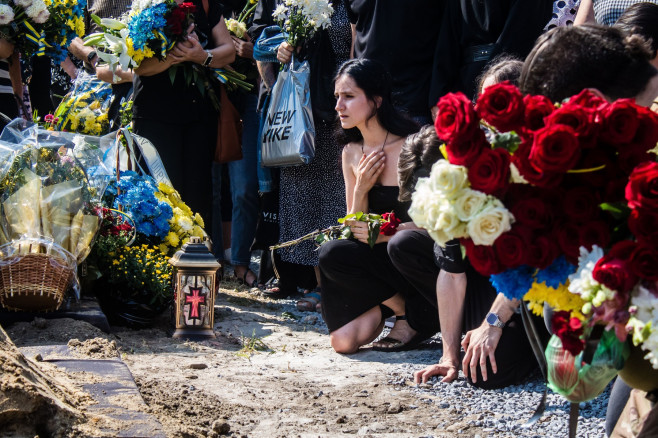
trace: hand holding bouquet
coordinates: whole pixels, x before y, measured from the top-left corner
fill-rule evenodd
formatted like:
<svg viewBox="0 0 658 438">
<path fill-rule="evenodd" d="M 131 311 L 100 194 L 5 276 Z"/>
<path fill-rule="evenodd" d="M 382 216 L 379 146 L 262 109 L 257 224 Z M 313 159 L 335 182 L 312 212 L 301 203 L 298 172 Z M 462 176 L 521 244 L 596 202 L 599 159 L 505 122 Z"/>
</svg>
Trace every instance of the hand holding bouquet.
<svg viewBox="0 0 658 438">
<path fill-rule="evenodd" d="M 194 4 L 185 2 L 179 5 L 175 0 L 139 0 L 132 3 L 129 13 L 122 20 L 117 20 L 92 16 L 93 20 L 104 30 L 90 35 L 85 39 L 85 45 L 95 46 L 99 49 L 98 54 L 99 58 L 108 64 L 114 72 L 119 65 L 125 71 L 137 68 L 144 59 L 155 57 L 162 61 L 178 42 L 184 41 L 187 36 L 187 30 L 193 21 Z"/>
<path fill-rule="evenodd" d="M 291 46 L 296 47 L 301 45 L 315 34 L 319 29 L 327 29 L 331 24 L 331 16 L 334 10 L 327 0 L 286 0 L 276 8 L 272 14 L 274 18 L 279 24 L 281 28 L 288 35 L 286 40 Z"/>
</svg>

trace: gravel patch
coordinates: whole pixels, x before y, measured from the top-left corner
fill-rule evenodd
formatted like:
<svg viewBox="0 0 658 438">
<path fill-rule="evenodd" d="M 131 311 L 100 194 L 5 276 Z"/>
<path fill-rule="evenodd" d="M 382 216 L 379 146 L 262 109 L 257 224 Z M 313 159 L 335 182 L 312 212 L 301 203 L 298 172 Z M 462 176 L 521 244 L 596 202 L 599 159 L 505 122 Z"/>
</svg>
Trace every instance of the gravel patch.
<svg viewBox="0 0 658 438">
<path fill-rule="evenodd" d="M 476 388 L 467 383 L 461 371 L 458 380 L 452 383 L 442 383 L 436 378 L 432 378 L 425 385 L 409 386 L 410 376 L 422 367 L 410 364 L 403 364 L 393 368 L 388 377 L 388 384 L 395 385 L 415 393 L 421 402 L 434 404 L 437 409 L 449 411 L 451 420 L 444 425 L 447 431 L 464 433 L 471 428 L 479 429 L 488 437 L 568 437 L 568 423 L 570 403 L 549 389 L 545 412 L 537 423 L 529 427 L 523 426 L 534 413 L 543 393 L 545 385 L 539 373 L 531 377 L 521 384 L 495 390 L 484 390 Z M 608 386 L 605 391 L 596 399 L 580 404 L 580 409 L 577 436 L 591 438 L 605 438 L 604 428 L 606 411 L 611 385 Z M 435 362 L 438 356 L 436 350 L 428 353 L 428 364 Z"/>
</svg>

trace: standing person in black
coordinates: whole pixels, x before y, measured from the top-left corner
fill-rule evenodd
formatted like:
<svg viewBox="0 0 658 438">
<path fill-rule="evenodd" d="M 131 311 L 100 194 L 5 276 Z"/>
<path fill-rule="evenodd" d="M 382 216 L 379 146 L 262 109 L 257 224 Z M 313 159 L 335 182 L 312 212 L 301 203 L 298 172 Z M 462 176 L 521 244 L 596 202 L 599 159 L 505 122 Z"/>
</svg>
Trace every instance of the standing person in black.
<svg viewBox="0 0 658 438">
<path fill-rule="evenodd" d="M 177 71 L 173 84 L 168 71 L 182 63 L 194 63 L 202 67 L 221 68 L 235 60 L 235 49 L 223 18 L 223 6 L 216 0 L 193 0 L 196 9 L 194 15 L 195 27 L 185 42 L 178 43 L 162 62 L 153 57 L 143 61 L 135 71 L 134 88 L 133 120 L 134 132 L 150 140 L 157 149 L 173 186 L 193 211 L 200 213 L 206 224 L 211 224 L 212 194 L 211 167 L 216 141 L 218 114 L 214 107 L 208 89 L 202 94 L 193 80 L 187 85 L 183 67 Z"/>
<path fill-rule="evenodd" d="M 431 123 L 429 109 L 437 102 L 428 105 L 427 99 L 433 79 L 433 65 L 434 53 L 439 34 L 439 27 L 445 2 L 433 0 L 348 0 L 348 11 L 353 29 L 354 57 L 377 60 L 383 64 L 393 78 L 393 99 L 396 106 L 403 109 L 420 125 Z"/>
<path fill-rule="evenodd" d="M 475 95 L 476 79 L 484 69 L 487 63 L 496 55 L 506 53 L 523 59 L 531 50 L 535 41 L 551 18 L 553 5 L 552 0 L 453 0 L 446 3 L 434 57 L 434 74 L 430 89 L 428 103 L 433 109 L 434 116 L 438 99 L 449 92 L 461 91 L 471 98 Z"/>
</svg>

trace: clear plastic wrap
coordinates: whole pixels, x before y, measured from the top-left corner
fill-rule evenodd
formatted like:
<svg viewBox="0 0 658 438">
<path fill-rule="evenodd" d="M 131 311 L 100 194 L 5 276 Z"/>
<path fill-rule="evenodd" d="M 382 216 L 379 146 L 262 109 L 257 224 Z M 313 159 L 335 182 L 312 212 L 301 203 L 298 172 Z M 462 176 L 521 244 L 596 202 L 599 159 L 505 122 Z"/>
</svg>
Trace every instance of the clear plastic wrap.
<svg viewBox="0 0 658 438">
<path fill-rule="evenodd" d="M 32 124 L 23 130 L 20 121 L 15 121 L 0 135 L 0 149 L 9 159 L 0 169 L 0 244 L 34 238 L 43 238 L 50 240 L 72 254 L 79 263 L 87 256 L 99 225 L 99 219 L 95 207 L 99 205 L 103 193 L 113 173 L 103 165 L 102 154 L 97 141 L 75 134 L 43 130 Z"/>
<path fill-rule="evenodd" d="M 572 402 L 583 402 L 596 398 L 623 367 L 625 361 L 629 354 L 629 348 L 627 343 L 619 341 L 613 331 L 604 331 L 590 363 L 583 362 L 583 352 L 574 357 L 570 352 L 563 348 L 561 340 L 557 336 L 553 335 L 545 352 L 547 362 L 549 387 Z"/>
</svg>

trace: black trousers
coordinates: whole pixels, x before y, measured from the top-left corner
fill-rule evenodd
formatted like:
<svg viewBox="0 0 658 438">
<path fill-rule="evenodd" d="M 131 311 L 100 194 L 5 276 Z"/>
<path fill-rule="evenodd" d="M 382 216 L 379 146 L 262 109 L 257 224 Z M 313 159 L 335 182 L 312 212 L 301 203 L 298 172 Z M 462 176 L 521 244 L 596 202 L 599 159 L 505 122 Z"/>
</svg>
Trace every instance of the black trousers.
<svg viewBox="0 0 658 438">
<path fill-rule="evenodd" d="M 322 292 L 322 314 L 330 332 L 343 326 L 398 293 L 405 295 L 414 288 L 393 266 L 387 252 L 387 243 L 376 244 L 372 249 L 366 244 L 352 239 L 331 241 L 322 245 L 319 250 L 319 264 Z M 384 317 L 391 315 L 390 309 L 383 307 Z"/>
<path fill-rule="evenodd" d="M 211 167 L 216 142 L 217 124 L 217 119 L 209 120 L 200 120 L 193 123 L 180 124 L 165 120 L 145 119 L 139 118 L 134 120 L 134 132 L 138 135 L 145 137 L 153 143 L 159 154 L 174 188 L 179 192 L 183 201 L 190 207 L 193 212 L 198 212 L 204 220 L 206 230 L 211 231 L 212 211 L 212 188 Z M 172 113 L 172 120 L 176 116 Z"/>
<path fill-rule="evenodd" d="M 440 269 L 434 254 L 434 242 L 425 230 L 404 230 L 395 234 L 388 244 L 388 252 L 393 265 L 406 279 L 416 290 L 406 294 L 408 323 L 418 332 L 439 327 L 436 291 L 436 282 Z M 538 367 L 524 329 L 520 315 L 515 314 L 505 327 L 495 353 L 498 372 L 494 374 L 489 362 L 487 362 L 488 381 L 484 382 L 478 366 L 476 386 L 485 389 L 501 388 L 519 382 Z M 462 331 L 466 332 L 479 327 L 483 322 L 497 294 L 487 277 L 482 276 L 474 270 L 466 260 L 463 269 L 467 277 L 467 287 L 465 299 Z"/>
</svg>

